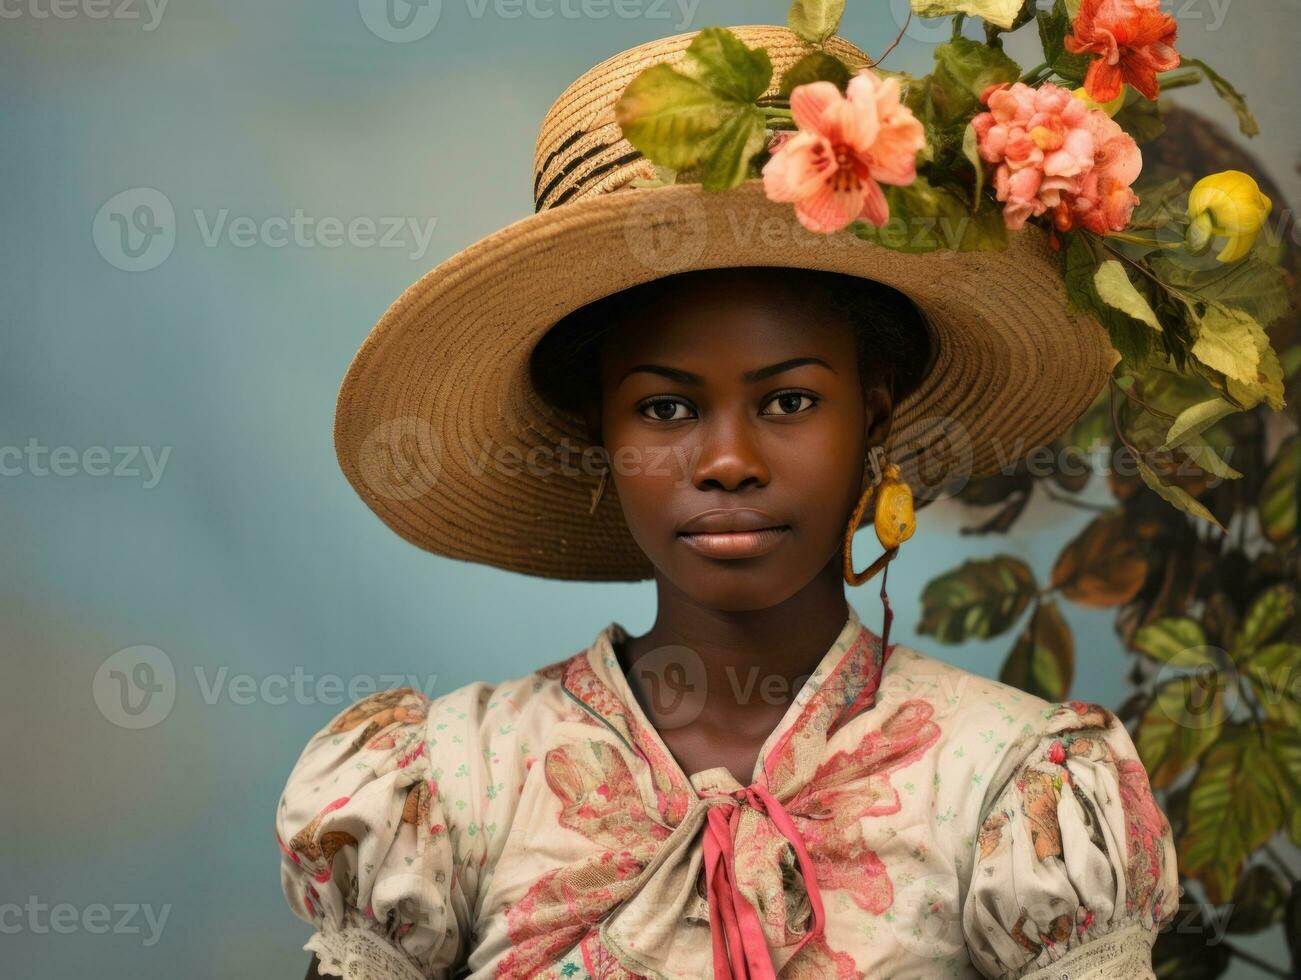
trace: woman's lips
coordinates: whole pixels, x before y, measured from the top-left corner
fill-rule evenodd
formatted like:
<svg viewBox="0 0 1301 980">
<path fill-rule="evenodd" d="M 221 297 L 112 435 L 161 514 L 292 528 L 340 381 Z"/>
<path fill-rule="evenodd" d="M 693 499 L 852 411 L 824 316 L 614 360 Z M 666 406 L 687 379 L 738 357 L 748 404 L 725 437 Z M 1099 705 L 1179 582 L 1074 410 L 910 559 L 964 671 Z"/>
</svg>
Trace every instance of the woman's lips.
<svg viewBox="0 0 1301 980">
<path fill-rule="evenodd" d="M 786 525 L 755 530 L 718 532 L 679 533 L 680 540 L 699 553 L 708 557 L 723 559 L 741 559 L 761 556 L 771 551 L 781 543 L 790 529 Z"/>
</svg>

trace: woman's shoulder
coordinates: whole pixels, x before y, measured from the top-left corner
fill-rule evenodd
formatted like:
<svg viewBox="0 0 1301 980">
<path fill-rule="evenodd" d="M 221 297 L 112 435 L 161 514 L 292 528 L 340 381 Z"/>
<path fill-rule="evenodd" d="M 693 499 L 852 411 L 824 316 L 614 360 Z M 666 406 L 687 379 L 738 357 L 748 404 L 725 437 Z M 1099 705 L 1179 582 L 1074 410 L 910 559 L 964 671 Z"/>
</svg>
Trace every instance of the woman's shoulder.
<svg viewBox="0 0 1301 980">
<path fill-rule="evenodd" d="M 991 731 L 999 736 L 993 743 L 1005 748 L 1048 731 L 1061 706 L 1002 682 L 966 670 L 901 643 L 894 645 L 882 678 L 881 699 L 922 699 L 930 704 L 937 718 L 947 718 L 953 735 L 965 737 L 974 731 Z"/>
<path fill-rule="evenodd" d="M 307 781 L 320 793 L 346 783 L 355 790 L 360 780 L 373 780 L 395 770 L 409 770 L 414 777 L 460 774 L 466 777 L 486 757 L 505 764 L 502 743 L 511 742 L 526 756 L 531 738 L 554 723 L 556 716 L 567 710 L 562 688 L 564 673 L 576 654 L 500 680 L 469 682 L 442 692 L 408 686 L 374 692 L 355 700 L 309 737 L 289 778 L 289 788 Z"/>
</svg>

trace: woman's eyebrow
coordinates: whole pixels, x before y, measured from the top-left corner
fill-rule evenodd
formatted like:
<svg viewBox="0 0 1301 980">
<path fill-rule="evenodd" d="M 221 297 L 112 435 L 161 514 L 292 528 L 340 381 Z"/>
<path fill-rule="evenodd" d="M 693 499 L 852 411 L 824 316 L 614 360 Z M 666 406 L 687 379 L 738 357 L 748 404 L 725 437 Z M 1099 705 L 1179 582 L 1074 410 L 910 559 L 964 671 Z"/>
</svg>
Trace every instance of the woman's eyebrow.
<svg viewBox="0 0 1301 980">
<path fill-rule="evenodd" d="M 763 380 L 804 365 L 820 365 L 830 370 L 834 371 L 830 364 L 821 358 L 809 356 L 792 358 L 750 371 L 742 375 L 743 380 L 749 382 Z M 705 382 L 701 377 L 693 373 L 661 365 L 649 364 L 641 364 L 631 368 L 622 376 L 620 382 L 636 372 L 643 372 L 657 374 L 684 384 L 700 386 Z"/>
</svg>

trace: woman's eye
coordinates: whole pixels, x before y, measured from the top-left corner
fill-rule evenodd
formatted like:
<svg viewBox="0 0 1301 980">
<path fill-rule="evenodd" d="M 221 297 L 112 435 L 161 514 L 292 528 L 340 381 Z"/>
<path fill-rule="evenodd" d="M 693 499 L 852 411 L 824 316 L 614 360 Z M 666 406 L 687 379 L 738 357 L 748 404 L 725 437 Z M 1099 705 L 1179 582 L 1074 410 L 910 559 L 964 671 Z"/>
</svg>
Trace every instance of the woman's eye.
<svg viewBox="0 0 1301 980">
<path fill-rule="evenodd" d="M 684 402 L 674 399 L 662 399 L 645 403 L 641 406 L 640 411 L 643 416 L 653 420 L 662 422 L 679 421 L 693 417 L 689 406 Z"/>
<path fill-rule="evenodd" d="M 764 408 L 769 409 L 774 409 L 765 411 L 760 414 L 788 415 L 806 411 L 815 404 L 815 399 L 805 394 L 794 392 L 787 392 L 779 394 L 770 400 Z"/>
</svg>

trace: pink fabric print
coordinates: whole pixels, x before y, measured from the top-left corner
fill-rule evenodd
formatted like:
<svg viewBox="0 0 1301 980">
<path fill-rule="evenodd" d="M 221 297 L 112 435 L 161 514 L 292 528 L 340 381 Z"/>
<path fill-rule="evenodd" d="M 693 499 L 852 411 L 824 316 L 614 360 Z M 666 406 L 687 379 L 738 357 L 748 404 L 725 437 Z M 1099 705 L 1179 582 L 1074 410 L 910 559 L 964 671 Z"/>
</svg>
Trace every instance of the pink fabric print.
<svg viewBox="0 0 1301 980">
<path fill-rule="evenodd" d="M 543 763 L 546 782 L 561 803 L 560 824 L 601 846 L 602 850 L 578 862 L 543 875 L 506 914 L 513 950 L 497 968 L 497 977 L 530 977 L 576 944 L 615 905 L 631 894 L 639 874 L 669 831 L 645 813 L 638 788 L 621 754 L 607 743 L 591 739 L 585 753 L 575 753 L 570 745 L 549 750 Z"/>
<path fill-rule="evenodd" d="M 1163 876 L 1164 862 L 1163 839 L 1169 832 L 1169 825 L 1152 794 L 1148 777 L 1141 763 L 1135 759 L 1122 759 L 1117 763 L 1122 807 L 1126 822 L 1127 862 L 1127 906 L 1131 911 L 1148 907 Z"/>
</svg>

